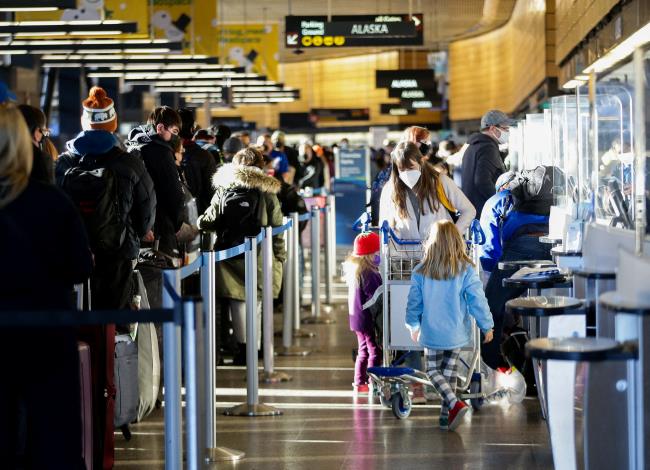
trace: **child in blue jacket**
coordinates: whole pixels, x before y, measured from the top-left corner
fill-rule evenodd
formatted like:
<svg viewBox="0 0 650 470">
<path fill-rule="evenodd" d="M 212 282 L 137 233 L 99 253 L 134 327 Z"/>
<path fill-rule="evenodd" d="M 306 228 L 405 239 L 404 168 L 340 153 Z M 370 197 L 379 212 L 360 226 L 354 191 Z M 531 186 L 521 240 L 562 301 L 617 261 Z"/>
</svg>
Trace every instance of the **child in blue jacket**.
<svg viewBox="0 0 650 470">
<path fill-rule="evenodd" d="M 427 366 L 427 373 L 443 400 L 440 418 L 440 428 L 454 430 L 460 423 L 468 408 L 456 395 L 457 362 L 461 348 L 471 342 L 471 314 L 485 336 L 485 343 L 492 340 L 494 323 L 478 276 L 471 260 L 466 254 L 465 243 L 452 221 L 436 221 L 424 246 L 425 253 L 423 261 L 414 268 L 407 305 L 406 324 L 413 340 L 424 346 Z"/>
</svg>

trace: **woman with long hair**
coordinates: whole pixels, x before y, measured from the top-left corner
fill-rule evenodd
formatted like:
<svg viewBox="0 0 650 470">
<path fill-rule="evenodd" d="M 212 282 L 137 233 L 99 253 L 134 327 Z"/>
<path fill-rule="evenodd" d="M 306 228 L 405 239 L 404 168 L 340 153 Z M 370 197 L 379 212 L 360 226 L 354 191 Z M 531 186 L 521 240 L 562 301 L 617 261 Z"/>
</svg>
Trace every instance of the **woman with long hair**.
<svg viewBox="0 0 650 470">
<path fill-rule="evenodd" d="M 476 213 L 475 209 L 459 188 L 447 176 L 440 174 L 430 165 L 423 161 L 423 157 L 415 142 L 400 142 L 392 153 L 392 168 L 390 180 L 383 189 L 380 202 L 380 223 L 386 220 L 400 238 L 424 240 L 428 237 L 431 225 L 438 220 L 453 220 L 461 234 L 468 228 Z"/>
<path fill-rule="evenodd" d="M 4 269 L 0 289 L 0 310 L 13 312 L 19 316 L 21 310 L 53 310 L 73 308 L 73 285 L 84 281 L 91 273 L 92 261 L 86 234 L 77 210 L 65 195 L 55 186 L 30 178 L 33 162 L 33 144 L 26 123 L 17 107 L 11 104 L 0 105 L 0 228 Z M 75 330 L 71 328 L 0 328 L 0 355 L 6 358 L 3 371 L 7 379 L 0 384 L 0 460 L 5 468 L 60 468 L 83 469 L 81 444 L 81 415 L 79 373 L 79 360 Z M 21 409 L 25 418 L 20 419 Z"/>
</svg>

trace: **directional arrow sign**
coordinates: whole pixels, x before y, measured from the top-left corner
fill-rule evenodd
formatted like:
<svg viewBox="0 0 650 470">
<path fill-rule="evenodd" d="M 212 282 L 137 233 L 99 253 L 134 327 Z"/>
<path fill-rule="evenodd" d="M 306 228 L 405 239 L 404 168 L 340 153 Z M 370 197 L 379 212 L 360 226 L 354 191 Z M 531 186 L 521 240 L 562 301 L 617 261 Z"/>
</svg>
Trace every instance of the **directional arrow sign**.
<svg viewBox="0 0 650 470">
<path fill-rule="evenodd" d="M 286 39 L 287 45 L 297 45 L 298 43 L 298 34 L 287 34 Z"/>
<path fill-rule="evenodd" d="M 421 23 L 420 19 L 416 16 L 411 16 L 412 19 L 415 24 L 416 28 L 421 24 Z"/>
</svg>

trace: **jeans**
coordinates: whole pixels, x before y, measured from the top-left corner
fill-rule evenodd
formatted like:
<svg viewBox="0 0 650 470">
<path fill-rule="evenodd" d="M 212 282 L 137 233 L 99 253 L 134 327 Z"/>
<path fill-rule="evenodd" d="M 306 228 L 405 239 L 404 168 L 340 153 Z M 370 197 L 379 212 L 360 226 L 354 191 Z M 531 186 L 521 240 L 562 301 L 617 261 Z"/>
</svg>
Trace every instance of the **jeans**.
<svg viewBox="0 0 650 470">
<path fill-rule="evenodd" d="M 492 272 L 486 286 L 485 292 L 494 321 L 494 337 L 492 342 L 481 345 L 483 361 L 489 366 L 494 369 L 502 365 L 500 349 L 505 311 L 505 305 L 507 301 L 520 296 L 526 291 L 521 288 L 503 287 L 502 281 L 512 275 L 515 271 L 509 270 L 501 270 L 497 268 Z M 538 236 L 523 235 L 505 242 L 502 255 L 499 261 L 534 260 L 541 259 L 550 260 L 550 245 L 541 243 Z"/>
<path fill-rule="evenodd" d="M 367 333 L 359 332 L 355 332 L 358 340 L 358 352 L 355 363 L 354 385 L 368 384 L 367 367 L 373 367 L 380 363 L 379 351 L 380 351 L 379 347 L 376 342 L 374 332 Z"/>
</svg>

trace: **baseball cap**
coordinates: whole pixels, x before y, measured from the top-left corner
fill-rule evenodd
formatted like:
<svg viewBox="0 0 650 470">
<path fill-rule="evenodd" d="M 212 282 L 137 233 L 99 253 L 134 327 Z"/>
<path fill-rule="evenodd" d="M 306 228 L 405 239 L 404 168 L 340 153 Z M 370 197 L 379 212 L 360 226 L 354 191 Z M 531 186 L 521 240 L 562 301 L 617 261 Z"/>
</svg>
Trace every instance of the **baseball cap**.
<svg viewBox="0 0 650 470">
<path fill-rule="evenodd" d="M 481 121 L 481 129 L 485 129 L 491 126 L 510 126 L 514 125 L 516 121 L 509 118 L 506 114 L 501 111 L 497 110 L 490 110 L 482 116 Z"/>
<path fill-rule="evenodd" d="M 0 103 L 4 103 L 10 101 L 17 101 L 17 98 L 15 94 L 11 91 L 6 83 L 2 81 L 0 81 Z"/>
<path fill-rule="evenodd" d="M 223 152 L 230 154 L 235 154 L 240 151 L 243 147 L 243 145 L 239 138 L 235 137 L 230 137 L 226 139 L 223 145 Z"/>
</svg>

